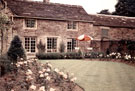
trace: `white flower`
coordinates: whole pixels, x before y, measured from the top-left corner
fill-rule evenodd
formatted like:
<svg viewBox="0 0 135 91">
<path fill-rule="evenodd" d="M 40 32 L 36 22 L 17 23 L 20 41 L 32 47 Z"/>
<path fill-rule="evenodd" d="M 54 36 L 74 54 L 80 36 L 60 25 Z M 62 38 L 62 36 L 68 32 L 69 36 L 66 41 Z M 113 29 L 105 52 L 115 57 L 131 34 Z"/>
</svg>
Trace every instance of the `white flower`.
<svg viewBox="0 0 135 91">
<path fill-rule="evenodd" d="M 23 65 L 25 63 L 21 62 L 18 62 L 18 64 Z"/>
<path fill-rule="evenodd" d="M 51 69 L 52 67 L 52 66 L 49 62 L 48 65 Z"/>
<path fill-rule="evenodd" d="M 37 57 L 35 60 L 36 61 L 38 61 Z"/>
<path fill-rule="evenodd" d="M 23 58 L 20 58 L 21 61 L 23 61 Z"/>
<path fill-rule="evenodd" d="M 31 90 L 36 90 L 36 86 L 32 85 L 30 87 Z"/>
<path fill-rule="evenodd" d="M 38 91 L 45 91 L 45 86 L 41 86 Z"/>
<path fill-rule="evenodd" d="M 25 64 L 27 64 L 27 61 L 22 62 Z"/>
<path fill-rule="evenodd" d="M 41 79 L 43 77 L 45 76 L 42 74 L 40 74 Z"/>
<path fill-rule="evenodd" d="M 99 57 L 103 57 L 103 54 L 100 54 Z"/>
<path fill-rule="evenodd" d="M 64 73 L 63 72 L 59 72 L 59 75 L 63 75 Z"/>
<path fill-rule="evenodd" d="M 42 71 L 43 72 L 45 72 L 47 70 L 43 68 Z"/>
<path fill-rule="evenodd" d="M 65 74 L 63 74 L 63 76 L 66 80 L 67 79 L 67 75 Z"/>
<path fill-rule="evenodd" d="M 28 60 L 29 63 L 33 62 L 33 60 Z"/>
<path fill-rule="evenodd" d="M 51 88 L 50 87 L 50 91 L 55 91 L 55 89 Z"/>
<path fill-rule="evenodd" d="M 50 74 L 46 73 L 43 75 L 47 76 Z"/>
<path fill-rule="evenodd" d="M 20 67 L 20 64 L 16 64 L 17 67 Z"/>
<path fill-rule="evenodd" d="M 59 71 L 59 69 L 55 68 L 54 71 L 58 73 Z"/>
<path fill-rule="evenodd" d="M 110 55 L 107 55 L 108 58 Z"/>
<path fill-rule="evenodd" d="M 46 80 L 50 81 L 50 77 L 48 76 L 47 75 Z"/>
<path fill-rule="evenodd" d="M 14 91 L 12 88 L 11 91 Z"/>
<path fill-rule="evenodd" d="M 43 74 L 43 72 L 41 71 L 37 72 L 40 74 Z"/>
<path fill-rule="evenodd" d="M 28 76 L 27 76 L 26 80 L 29 81 L 29 80 L 33 80 L 33 79 L 30 75 Z"/>
<path fill-rule="evenodd" d="M 29 68 L 26 73 L 26 75 L 31 75 L 32 73 L 32 72 Z"/>
<path fill-rule="evenodd" d="M 49 72 L 50 72 L 50 69 L 48 67 L 46 71 Z"/>
<path fill-rule="evenodd" d="M 73 82 L 77 80 L 78 79 L 75 77 L 70 80 Z"/>
</svg>

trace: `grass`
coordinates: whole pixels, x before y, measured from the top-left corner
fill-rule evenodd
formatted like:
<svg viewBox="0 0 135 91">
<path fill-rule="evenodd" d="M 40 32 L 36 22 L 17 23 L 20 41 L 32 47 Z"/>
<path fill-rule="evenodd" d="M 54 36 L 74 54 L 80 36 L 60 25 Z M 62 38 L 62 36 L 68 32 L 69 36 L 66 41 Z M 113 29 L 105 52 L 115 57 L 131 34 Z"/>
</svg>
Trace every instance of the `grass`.
<svg viewBox="0 0 135 91">
<path fill-rule="evenodd" d="M 51 62 L 52 65 L 56 68 L 63 69 L 67 72 L 72 73 L 77 77 L 77 81 L 76 82 L 86 90 L 84 91 L 135 91 L 135 67 L 127 65 L 128 64 L 113 62 L 98 61 L 94 61 L 76 60 L 46 60 L 41 60 L 42 63 L 45 63 L 47 61 Z"/>
</svg>

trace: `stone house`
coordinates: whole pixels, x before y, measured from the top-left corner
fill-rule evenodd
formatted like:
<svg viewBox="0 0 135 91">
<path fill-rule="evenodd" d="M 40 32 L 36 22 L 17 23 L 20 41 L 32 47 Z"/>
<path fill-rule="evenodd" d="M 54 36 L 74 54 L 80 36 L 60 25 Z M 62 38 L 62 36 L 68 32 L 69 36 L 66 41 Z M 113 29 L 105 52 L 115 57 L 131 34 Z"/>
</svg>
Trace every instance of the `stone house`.
<svg viewBox="0 0 135 91">
<path fill-rule="evenodd" d="M 84 10 L 82 6 L 72 5 L 58 4 L 49 2 L 49 0 L 43 0 L 43 2 L 37 2 L 25 0 L 4 0 L 7 2 L 7 6 L 10 12 L 12 13 L 13 17 L 14 25 L 10 31 L 8 33 L 8 39 L 7 46 L 9 47 L 11 41 L 14 35 L 18 35 L 21 39 L 28 56 L 33 56 L 38 52 L 37 45 L 40 41 L 46 45 L 45 52 L 59 52 L 60 44 L 62 42 L 66 45 L 65 51 L 68 52 L 75 51 L 75 47 L 79 47 L 82 51 L 88 51 L 87 48 L 92 47 L 93 51 L 106 52 L 106 51 L 109 46 L 110 41 L 118 41 L 122 39 L 126 39 L 135 40 L 135 18 L 122 17 L 118 16 L 98 15 L 93 15 L 89 14 Z M 85 34 L 90 36 L 94 39 L 92 42 L 88 41 L 77 41 L 76 38 L 83 34 Z"/>
</svg>

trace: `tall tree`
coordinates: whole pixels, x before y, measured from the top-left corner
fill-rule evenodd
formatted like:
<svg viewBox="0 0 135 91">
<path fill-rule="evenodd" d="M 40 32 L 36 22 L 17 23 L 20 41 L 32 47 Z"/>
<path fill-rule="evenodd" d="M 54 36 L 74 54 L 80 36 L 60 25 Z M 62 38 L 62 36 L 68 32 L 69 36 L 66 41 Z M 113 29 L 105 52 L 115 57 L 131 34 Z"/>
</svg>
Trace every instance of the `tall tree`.
<svg viewBox="0 0 135 91">
<path fill-rule="evenodd" d="M 118 2 L 115 7 L 115 12 L 112 14 L 117 15 L 124 16 L 135 17 L 135 0 L 118 0 Z"/>
</svg>

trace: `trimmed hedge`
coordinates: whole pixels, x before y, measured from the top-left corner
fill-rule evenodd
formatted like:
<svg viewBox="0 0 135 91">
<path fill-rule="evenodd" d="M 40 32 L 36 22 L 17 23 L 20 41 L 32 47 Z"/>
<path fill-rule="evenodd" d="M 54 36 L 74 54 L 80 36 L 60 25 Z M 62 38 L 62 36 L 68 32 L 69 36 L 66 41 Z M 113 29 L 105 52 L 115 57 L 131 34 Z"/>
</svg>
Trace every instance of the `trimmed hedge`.
<svg viewBox="0 0 135 91">
<path fill-rule="evenodd" d="M 62 53 L 37 53 L 36 56 L 38 59 L 64 59 L 64 54 Z"/>
<path fill-rule="evenodd" d="M 79 59 L 83 58 L 81 53 L 77 52 L 70 52 L 66 53 L 37 53 L 36 56 L 38 59 Z"/>
</svg>

